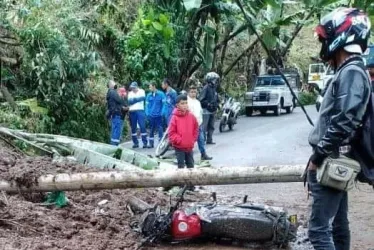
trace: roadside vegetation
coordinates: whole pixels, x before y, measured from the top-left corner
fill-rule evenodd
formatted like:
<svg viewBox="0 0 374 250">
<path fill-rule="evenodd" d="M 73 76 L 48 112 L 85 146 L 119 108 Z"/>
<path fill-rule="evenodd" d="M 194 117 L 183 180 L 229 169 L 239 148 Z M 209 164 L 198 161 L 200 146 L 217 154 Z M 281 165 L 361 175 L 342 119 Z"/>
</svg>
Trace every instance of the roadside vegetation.
<svg viewBox="0 0 374 250">
<path fill-rule="evenodd" d="M 143 83 L 154 81 L 158 83 L 165 77 L 170 78 L 177 89 L 182 89 L 192 82 L 201 81 L 206 72 L 213 70 L 217 71 L 223 79 L 222 88 L 228 93 L 240 99 L 245 91 L 250 90 L 253 86 L 252 76 L 260 71 L 261 63 L 268 63 L 265 67 L 272 67 L 256 37 L 248 26 L 235 2 L 227 0 L 97 0 L 93 1 L 71 0 L 21 0 L 17 1 L 3 0 L 0 4 L 0 53 L 1 69 L 0 124 L 13 128 L 25 129 L 31 132 L 56 133 L 98 141 L 107 141 L 108 133 L 108 124 L 105 118 L 105 102 L 106 84 L 109 79 L 113 79 L 121 85 L 126 85 L 133 80 Z M 367 10 L 374 17 L 374 7 L 369 5 L 371 1 L 301 0 L 291 4 L 281 0 L 264 0 L 260 1 L 245 1 L 245 10 L 279 64 L 286 66 L 296 66 L 306 72 L 312 56 L 316 56 L 318 52 L 312 29 L 321 14 L 339 5 L 350 3 Z"/>
</svg>

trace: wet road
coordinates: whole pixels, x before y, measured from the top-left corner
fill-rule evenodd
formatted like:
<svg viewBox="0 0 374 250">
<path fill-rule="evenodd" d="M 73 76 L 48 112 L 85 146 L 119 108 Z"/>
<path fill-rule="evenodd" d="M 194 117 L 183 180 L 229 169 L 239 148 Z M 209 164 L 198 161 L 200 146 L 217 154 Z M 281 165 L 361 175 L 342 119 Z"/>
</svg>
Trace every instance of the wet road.
<svg viewBox="0 0 374 250">
<path fill-rule="evenodd" d="M 272 165 L 305 164 L 312 152 L 307 140 L 311 127 L 301 109 L 297 107 L 292 114 L 282 113 L 280 117 L 273 116 L 270 112 L 265 116 L 256 115 L 252 117 L 240 117 L 233 131 L 221 133 L 217 129 L 213 137 L 216 144 L 207 146 L 207 153 L 215 158 L 210 162 L 214 166 L 240 166 L 247 167 L 259 165 Z M 297 214 L 300 221 L 306 222 L 309 213 L 307 194 L 302 183 L 270 183 L 266 184 L 225 185 L 217 186 L 205 186 L 206 191 L 216 191 L 218 201 L 240 202 L 244 195 L 248 195 L 248 201 L 258 202 L 286 208 L 290 214 Z M 369 250 L 374 244 L 373 236 L 374 200 L 374 191 L 367 185 L 359 184 L 359 188 L 350 192 L 350 216 L 352 236 L 352 244 L 351 249 L 362 249 Z M 204 250 L 209 249 L 241 249 L 234 247 L 227 247 L 208 246 L 204 247 L 179 248 L 184 249 Z M 305 107 L 314 122 L 318 115 L 314 106 Z M 308 244 L 295 244 L 290 248 L 294 250 L 311 249 Z M 138 150 L 147 154 L 153 154 L 154 150 L 144 149 Z M 199 162 L 199 154 L 196 146 L 195 151 L 195 160 Z M 130 147 L 132 145 L 127 143 L 126 146 Z"/>
<path fill-rule="evenodd" d="M 302 164 L 307 160 L 310 155 L 311 149 L 308 144 L 307 139 L 309 132 L 312 128 L 301 109 L 297 107 L 292 114 L 283 113 L 281 116 L 277 117 L 270 112 L 265 116 L 241 117 L 238 122 L 233 131 L 221 133 L 217 131 L 214 135 L 214 139 L 217 144 L 215 145 L 207 146 L 208 153 L 214 157 L 211 163 L 215 166 L 245 166 L 262 165 L 285 164 Z M 317 113 L 313 105 L 306 108 L 312 119 L 317 117 Z"/>
<path fill-rule="evenodd" d="M 216 143 L 215 145 L 207 145 L 207 152 L 214 158 L 211 162 L 213 166 L 247 166 L 262 165 L 285 164 L 304 164 L 310 155 L 311 149 L 307 141 L 308 134 L 312 127 L 309 124 L 304 114 L 300 108 L 296 108 L 292 114 L 283 113 L 280 117 L 276 117 L 270 111 L 266 116 L 256 115 L 252 117 L 240 117 L 233 131 L 218 132 L 218 123 L 213 138 Z M 307 106 L 307 111 L 314 121 L 317 116 L 317 113 L 314 106 Z M 154 154 L 154 150 L 148 149 L 137 149 L 137 151 L 149 154 Z M 196 146 L 195 151 L 195 160 L 199 160 L 199 154 Z M 126 142 L 125 147 L 131 147 L 131 142 Z"/>
</svg>

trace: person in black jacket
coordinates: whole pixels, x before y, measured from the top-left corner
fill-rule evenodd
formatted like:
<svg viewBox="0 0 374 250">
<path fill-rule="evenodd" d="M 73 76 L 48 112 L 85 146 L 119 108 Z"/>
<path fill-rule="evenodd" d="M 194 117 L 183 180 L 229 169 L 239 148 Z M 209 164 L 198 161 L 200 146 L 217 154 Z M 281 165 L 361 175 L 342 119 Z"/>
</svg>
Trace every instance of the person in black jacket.
<svg viewBox="0 0 374 250">
<path fill-rule="evenodd" d="M 111 123 L 111 135 L 110 144 L 115 145 L 119 145 L 121 136 L 123 126 L 124 118 L 128 109 L 126 101 L 126 98 L 120 97 L 117 91 L 117 86 L 114 81 L 110 80 L 108 84 L 108 91 L 106 96 L 107 104 L 107 118 Z"/>
<path fill-rule="evenodd" d="M 313 198 L 312 211 L 309 224 L 309 239 L 315 250 L 350 250 L 350 234 L 348 218 L 348 195 L 346 191 L 342 191 L 321 185 L 317 181 L 317 170 L 327 157 L 336 157 L 340 155 L 351 156 L 352 152 L 351 148 L 353 136 L 362 123 L 369 99 L 371 88 L 370 80 L 361 55 L 367 48 L 370 31 L 370 21 L 366 14 L 355 8 L 338 8 L 321 19 L 321 23 L 317 26 L 316 30 L 319 40 L 322 44 L 320 54 L 321 59 L 331 65 L 335 70 L 335 74 L 324 96 L 320 111 L 319 118 L 309 137 L 309 142 L 313 149 L 313 153 L 309 160 L 307 177 L 310 190 Z"/>
<path fill-rule="evenodd" d="M 202 125 L 204 130 L 205 136 L 204 136 L 207 144 L 215 144 L 212 137 L 215 127 L 215 117 L 219 104 L 219 100 L 217 90 L 219 84 L 220 78 L 218 74 L 214 72 L 209 72 L 205 77 L 205 85 L 202 90 L 200 94 L 198 99 L 200 100 L 203 111 L 203 123 Z"/>
</svg>

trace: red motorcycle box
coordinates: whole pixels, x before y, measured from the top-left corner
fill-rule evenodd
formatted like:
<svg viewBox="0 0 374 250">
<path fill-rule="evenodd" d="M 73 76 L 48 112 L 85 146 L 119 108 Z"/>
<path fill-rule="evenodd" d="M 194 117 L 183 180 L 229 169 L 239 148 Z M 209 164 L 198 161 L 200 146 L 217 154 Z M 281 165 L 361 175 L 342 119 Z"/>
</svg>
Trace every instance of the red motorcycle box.
<svg viewBox="0 0 374 250">
<path fill-rule="evenodd" d="M 201 223 L 200 219 L 196 214 L 188 215 L 183 211 L 179 210 L 176 210 L 173 215 L 171 228 L 171 232 L 173 239 L 178 240 L 182 240 L 194 238 L 201 236 Z"/>
</svg>

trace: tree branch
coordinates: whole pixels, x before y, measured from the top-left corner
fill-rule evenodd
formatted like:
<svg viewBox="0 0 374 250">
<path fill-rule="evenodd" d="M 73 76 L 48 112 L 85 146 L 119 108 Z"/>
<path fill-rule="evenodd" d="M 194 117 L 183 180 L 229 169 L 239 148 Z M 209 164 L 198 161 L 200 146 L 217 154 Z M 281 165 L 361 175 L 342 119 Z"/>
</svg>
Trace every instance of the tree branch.
<svg viewBox="0 0 374 250">
<path fill-rule="evenodd" d="M 291 38 L 287 41 L 286 46 L 282 52 L 280 53 L 281 57 L 284 57 L 287 53 L 291 46 L 294 40 L 303 27 L 305 22 L 306 21 L 314 14 L 315 10 L 314 7 L 305 17 L 302 21 L 301 23 L 297 24 L 292 34 Z"/>
<path fill-rule="evenodd" d="M 20 46 L 21 44 L 22 43 L 7 40 L 7 39 L 0 38 L 0 43 L 12 46 Z"/>
<path fill-rule="evenodd" d="M 199 60 L 191 69 L 189 72 L 189 77 L 191 75 L 202 65 L 203 61 L 204 60 Z"/>
<path fill-rule="evenodd" d="M 238 35 L 244 31 L 248 28 L 248 24 L 244 24 L 241 26 L 235 31 L 222 41 L 215 46 L 214 51 L 218 50 L 220 47 L 228 43 L 228 41 L 229 41 L 234 38 Z"/>
<path fill-rule="evenodd" d="M 254 49 L 255 46 L 258 42 L 259 41 L 257 37 L 242 53 L 242 54 L 238 56 L 230 66 L 224 71 L 223 76 L 226 76 L 240 60 L 244 57 L 246 53 Z"/>
<path fill-rule="evenodd" d="M 16 59 L 3 56 L 0 56 L 0 61 L 1 61 L 6 64 L 15 65 L 19 64 L 18 63 L 18 61 Z"/>
</svg>

